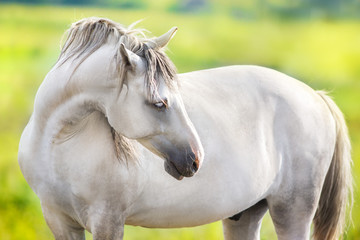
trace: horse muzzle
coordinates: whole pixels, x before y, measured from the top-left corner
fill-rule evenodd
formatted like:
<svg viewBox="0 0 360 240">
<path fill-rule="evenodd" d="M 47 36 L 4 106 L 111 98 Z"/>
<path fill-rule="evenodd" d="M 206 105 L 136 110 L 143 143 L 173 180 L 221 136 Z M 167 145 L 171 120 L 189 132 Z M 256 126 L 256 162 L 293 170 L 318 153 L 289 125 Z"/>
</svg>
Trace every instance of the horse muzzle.
<svg viewBox="0 0 360 240">
<path fill-rule="evenodd" d="M 167 173 L 168 173 L 175 178 L 182 181 L 183 177 L 192 177 L 198 170 L 200 166 L 200 162 L 199 159 L 194 152 L 190 151 L 191 152 L 185 151 L 188 154 L 166 154 L 164 166 Z"/>
<path fill-rule="evenodd" d="M 157 155 L 165 160 L 164 165 L 166 172 L 175 178 L 179 180 L 183 179 L 183 177 L 192 177 L 200 168 L 202 164 L 204 154 L 203 153 L 203 148 L 200 142 L 192 142 L 180 143 L 172 142 L 162 137 L 158 136 L 146 141 L 141 141 L 141 143 L 151 151 Z"/>
</svg>

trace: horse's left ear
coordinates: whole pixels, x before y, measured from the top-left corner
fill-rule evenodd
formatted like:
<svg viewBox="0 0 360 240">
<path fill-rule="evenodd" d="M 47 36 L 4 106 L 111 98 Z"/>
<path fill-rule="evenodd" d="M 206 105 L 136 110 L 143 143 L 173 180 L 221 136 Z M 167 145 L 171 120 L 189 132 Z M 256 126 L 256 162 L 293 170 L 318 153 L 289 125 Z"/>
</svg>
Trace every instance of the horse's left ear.
<svg viewBox="0 0 360 240">
<path fill-rule="evenodd" d="M 153 39 L 153 40 L 148 42 L 147 45 L 150 47 L 148 48 L 156 49 L 156 48 L 160 49 L 166 46 L 175 34 L 178 29 L 177 27 L 173 27 L 166 33 L 161 36 L 158 37 Z"/>
<path fill-rule="evenodd" d="M 139 56 L 138 56 L 134 53 L 126 48 L 124 44 L 122 43 L 121 42 L 120 48 L 121 60 L 123 61 L 126 66 L 130 67 L 130 69 L 134 70 L 138 64 L 139 61 L 141 61 Z"/>
</svg>

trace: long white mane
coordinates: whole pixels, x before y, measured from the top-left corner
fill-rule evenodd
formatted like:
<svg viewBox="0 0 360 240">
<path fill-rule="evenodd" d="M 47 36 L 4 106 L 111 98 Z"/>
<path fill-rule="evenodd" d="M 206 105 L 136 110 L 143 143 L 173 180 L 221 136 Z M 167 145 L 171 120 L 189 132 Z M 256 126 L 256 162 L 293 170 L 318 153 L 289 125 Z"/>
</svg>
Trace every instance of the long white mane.
<svg viewBox="0 0 360 240">
<path fill-rule="evenodd" d="M 120 45 L 124 44 L 126 48 L 145 59 L 146 67 L 146 78 L 145 83 L 148 90 L 148 96 L 150 99 L 154 97 L 153 89 L 157 89 L 159 76 L 163 78 L 166 84 L 170 87 L 176 82 L 176 68 L 174 65 L 162 50 L 158 48 L 152 49 L 145 43 L 153 41 L 145 36 L 144 30 L 140 29 L 132 29 L 136 23 L 126 28 L 119 24 L 109 19 L 92 17 L 86 18 L 74 23 L 67 32 L 68 35 L 58 60 L 60 66 L 71 59 L 79 61 L 75 69 L 87 58 L 107 42 L 109 36 L 115 37 L 117 44 L 116 51 L 114 51 L 114 59 L 116 63 L 121 85 L 126 82 L 126 73 L 128 70 L 121 58 L 120 49 Z"/>
</svg>

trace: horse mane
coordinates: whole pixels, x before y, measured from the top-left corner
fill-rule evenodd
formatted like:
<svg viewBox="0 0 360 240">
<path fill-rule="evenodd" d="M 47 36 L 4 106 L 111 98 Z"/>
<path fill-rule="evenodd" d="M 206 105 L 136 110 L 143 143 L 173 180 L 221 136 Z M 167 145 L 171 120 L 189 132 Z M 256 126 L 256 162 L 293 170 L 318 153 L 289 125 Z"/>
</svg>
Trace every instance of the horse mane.
<svg viewBox="0 0 360 240">
<path fill-rule="evenodd" d="M 176 81 L 176 68 L 174 65 L 162 50 L 158 48 L 154 49 L 148 47 L 146 43 L 153 41 L 145 36 L 145 30 L 139 29 L 132 29 L 137 22 L 132 24 L 127 28 L 109 19 L 103 18 L 92 17 L 86 18 L 74 23 L 67 31 L 67 38 L 60 54 L 58 61 L 60 66 L 70 59 L 79 60 L 74 71 L 93 53 L 106 43 L 110 36 L 115 37 L 117 44 L 116 51 L 114 51 L 114 56 L 121 84 L 126 83 L 126 73 L 128 70 L 121 59 L 120 48 L 121 42 L 128 49 L 139 56 L 145 59 L 146 68 L 145 77 L 145 81 L 148 91 L 149 98 L 152 99 L 156 94 L 155 90 L 157 89 L 159 76 L 162 78 L 170 89 Z"/>
<path fill-rule="evenodd" d="M 150 49 L 146 43 L 153 41 L 145 37 L 144 30 L 138 29 L 133 29 L 135 23 L 126 28 L 110 19 L 93 17 L 86 18 L 74 23 L 67 31 L 67 38 L 62 48 L 58 61 L 58 66 L 62 65 L 66 62 L 72 59 L 72 61 L 78 60 L 72 75 L 81 64 L 92 54 L 108 42 L 109 37 L 115 38 L 116 46 L 113 57 L 116 64 L 121 87 L 126 81 L 127 71 L 129 71 L 121 57 L 120 50 L 120 45 L 124 44 L 126 48 L 144 59 L 146 67 L 145 78 L 145 84 L 147 88 L 149 101 L 153 99 L 157 96 L 158 80 L 161 76 L 167 86 L 171 89 L 174 83 L 177 83 L 176 72 L 175 66 L 161 49 Z M 124 158 L 129 159 L 134 158 L 134 151 L 131 146 L 130 141 L 112 129 L 113 138 L 118 159 Z"/>
</svg>

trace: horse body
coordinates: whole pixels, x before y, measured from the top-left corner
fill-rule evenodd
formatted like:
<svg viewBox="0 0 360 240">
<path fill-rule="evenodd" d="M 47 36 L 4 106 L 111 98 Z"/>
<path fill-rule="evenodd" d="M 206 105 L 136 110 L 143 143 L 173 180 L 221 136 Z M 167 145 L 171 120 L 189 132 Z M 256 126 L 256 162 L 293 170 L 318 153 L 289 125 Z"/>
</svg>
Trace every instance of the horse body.
<svg viewBox="0 0 360 240">
<path fill-rule="evenodd" d="M 314 178 L 323 183 L 332 155 L 328 145 L 335 144 L 335 130 L 334 123 L 326 106 L 315 92 L 306 86 L 284 75 L 268 69 L 248 66 L 230 67 L 190 73 L 181 75 L 182 83 L 181 91 L 188 113 L 200 135 L 207 156 L 200 172 L 191 179 L 185 179 L 180 183 L 166 180 L 167 176 L 160 173 L 151 176 L 147 182 L 149 186 L 144 188 L 143 199 L 138 199 L 139 216 L 149 211 L 147 221 L 138 225 L 154 227 L 166 227 L 193 226 L 230 217 L 273 195 L 280 196 L 297 188 L 307 188 L 306 184 L 313 184 Z M 170 216 L 161 224 L 155 224 L 161 211 Z M 150 173 L 157 170 L 148 170 L 157 165 L 152 161 L 146 168 Z M 302 94 L 307 100 L 300 104 L 301 99 L 293 100 Z M 292 89 L 298 96 L 290 95 L 287 89 Z M 289 104 L 296 101 L 298 110 Z M 180 199 L 174 202 L 181 205 L 171 205 L 175 199 Z M 306 130 L 301 132 L 295 128 L 302 128 Z M 317 131 L 306 131 L 315 127 Z M 269 85 L 278 91 L 270 90 Z M 144 206 L 148 206 L 150 210 L 146 210 Z M 128 222 L 136 224 L 136 220 Z M 288 93 L 282 96 L 282 91 Z"/>
<path fill-rule="evenodd" d="M 124 224 L 163 228 L 196 226 L 223 219 L 225 240 L 238 239 L 259 239 L 261 219 L 269 208 L 279 239 L 309 239 L 310 225 L 317 209 L 320 196 L 324 185 L 329 185 L 337 168 L 343 169 L 342 176 L 348 172 L 349 159 L 335 160 L 348 152 L 346 127 L 334 104 L 324 94 L 316 92 L 301 82 L 273 70 L 251 66 L 234 66 L 179 74 L 181 99 L 201 141 L 206 156 L 201 169 L 195 176 L 178 181 L 164 171 L 164 161 L 152 153 L 159 151 L 165 152 L 173 138 L 166 141 L 160 141 L 152 136 L 125 140 L 127 145 L 118 145 L 120 135 L 114 131 L 115 120 L 102 109 L 88 103 L 88 96 L 98 95 L 97 91 L 79 95 L 83 88 L 96 84 L 101 77 L 112 79 L 113 67 L 110 49 L 107 44 L 96 51 L 77 68 L 72 77 L 79 81 L 66 83 L 75 66 L 69 62 L 55 67 L 49 74 L 38 92 L 33 115 L 22 136 L 19 149 L 19 161 L 23 174 L 40 199 L 45 218 L 56 239 L 84 239 L 84 229 L 93 233 L 94 239 L 122 239 Z M 191 128 L 176 131 L 176 138 L 183 139 L 183 135 L 192 130 L 192 124 L 182 124 Z M 119 95 L 119 99 L 127 97 L 121 93 L 133 88 L 142 88 L 141 83 L 133 87 L 129 81 Z M 344 205 L 346 191 L 332 202 L 336 205 Z M 143 128 L 142 119 L 138 118 L 130 127 L 138 130 Z M 119 155 L 118 148 L 125 152 L 129 147 L 134 154 L 127 156 Z M 339 186 L 349 188 L 349 179 L 340 179 Z M 320 227 L 324 226 L 321 210 L 316 218 Z M 168 172 L 174 177 L 180 179 L 173 167 Z M 338 188 L 330 187 L 331 197 L 337 194 Z M 95 87 L 96 91 L 111 88 L 110 84 L 103 88 Z M 187 122 L 170 117 L 180 123 Z M 157 115 L 160 122 L 166 119 Z M 330 220 L 335 224 L 342 220 Z M 324 234 L 317 239 L 325 239 Z M 160 95 L 165 93 L 159 88 Z M 64 92 L 57 92 L 60 87 Z"/>
</svg>

